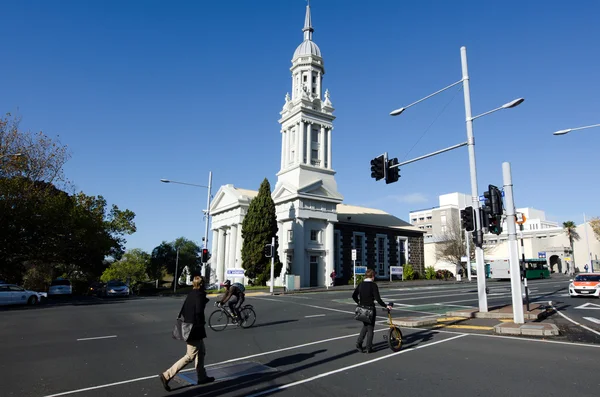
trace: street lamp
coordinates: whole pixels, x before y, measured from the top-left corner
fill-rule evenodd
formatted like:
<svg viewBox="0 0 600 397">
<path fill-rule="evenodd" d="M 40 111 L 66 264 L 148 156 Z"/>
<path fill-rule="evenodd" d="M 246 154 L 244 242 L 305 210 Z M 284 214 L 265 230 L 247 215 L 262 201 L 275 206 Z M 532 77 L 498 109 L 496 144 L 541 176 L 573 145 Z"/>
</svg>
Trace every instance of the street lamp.
<svg viewBox="0 0 600 397">
<path fill-rule="evenodd" d="M 567 129 L 557 131 L 552 134 L 554 135 L 564 135 L 572 131 L 580 130 L 585 129 L 596 127 L 600 127 L 600 124 L 594 124 L 596 125 L 591 125 L 582 127 Z"/>
<path fill-rule="evenodd" d="M 482 246 L 483 240 L 483 234 L 478 190 L 473 131 L 473 120 L 495 112 L 499 110 L 514 108 L 523 102 L 524 98 L 519 98 L 505 104 L 497 108 L 473 117 L 471 112 L 470 88 L 467 62 L 466 47 L 462 46 L 461 53 L 462 79 L 413 103 L 390 112 L 390 116 L 397 116 L 403 113 L 407 109 L 450 88 L 462 83 L 463 85 L 465 109 L 466 120 L 467 140 L 466 144 L 468 146 L 470 169 L 471 190 L 477 233 L 475 252 L 476 256 L 479 305 L 480 312 L 488 312 L 487 297 L 485 293 L 485 279 L 484 254 Z M 438 151 L 436 154 L 466 145 L 464 143 L 449 148 Z M 470 259 L 467 266 L 470 272 Z"/>
<path fill-rule="evenodd" d="M 188 183 L 176 181 L 165 179 L 160 179 L 161 182 L 166 183 L 172 183 L 185 185 L 197 187 L 208 188 L 207 199 L 207 209 L 202 212 L 206 216 L 205 225 L 205 233 L 203 245 L 203 248 L 207 248 L 208 239 L 208 235 L 210 211 L 211 194 L 212 184 L 212 171 L 209 171 L 209 177 L 208 186 Z M 203 272 L 206 271 L 204 266 Z"/>
</svg>

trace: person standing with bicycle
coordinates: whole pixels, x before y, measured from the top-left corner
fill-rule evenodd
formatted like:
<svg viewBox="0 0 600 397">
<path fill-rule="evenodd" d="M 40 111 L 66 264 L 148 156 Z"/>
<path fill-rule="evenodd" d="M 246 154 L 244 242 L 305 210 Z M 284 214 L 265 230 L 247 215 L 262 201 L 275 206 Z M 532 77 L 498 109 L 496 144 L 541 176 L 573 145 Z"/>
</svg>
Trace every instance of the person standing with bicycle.
<svg viewBox="0 0 600 397">
<path fill-rule="evenodd" d="M 192 323 L 193 327 L 187 340 L 187 349 L 186 354 L 166 371 L 160 374 L 159 377 L 166 391 L 171 391 L 170 386 L 168 384 L 171 379 L 188 364 L 195 360 L 195 368 L 197 373 L 198 385 L 201 385 L 213 382 L 216 378 L 207 376 L 204 364 L 204 358 L 206 353 L 204 341 L 206 337 L 204 309 L 208 300 L 206 291 L 204 285 L 204 279 L 195 271 L 192 275 L 192 282 L 193 288 L 187 296 L 180 313 L 183 317 L 186 323 Z"/>
<path fill-rule="evenodd" d="M 384 303 L 380 296 L 378 287 L 374 280 L 375 276 L 374 270 L 368 269 L 365 274 L 365 278 L 356 288 L 353 293 L 352 298 L 356 303 L 358 305 L 372 310 L 372 316 L 369 322 L 363 322 L 363 326 L 356 343 L 357 350 L 361 352 L 373 353 L 373 342 L 375 319 L 376 317 L 375 302 L 391 311 L 391 306 Z M 366 336 L 366 352 L 363 348 L 363 342 Z"/>
</svg>

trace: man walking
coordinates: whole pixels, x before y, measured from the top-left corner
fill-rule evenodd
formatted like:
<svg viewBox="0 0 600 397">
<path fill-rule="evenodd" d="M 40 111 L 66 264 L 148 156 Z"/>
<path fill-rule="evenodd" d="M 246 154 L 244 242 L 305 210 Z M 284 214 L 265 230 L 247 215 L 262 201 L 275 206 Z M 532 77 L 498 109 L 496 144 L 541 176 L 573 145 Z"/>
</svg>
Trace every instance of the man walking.
<svg viewBox="0 0 600 397">
<path fill-rule="evenodd" d="M 171 391 L 168 383 L 180 370 L 193 361 L 195 361 L 195 368 L 197 373 L 198 385 L 206 384 L 214 381 L 215 377 L 208 377 L 204 365 L 205 349 L 204 338 L 206 338 L 204 309 L 208 300 L 204 284 L 204 280 L 198 273 L 194 271 L 192 284 L 193 288 L 186 298 L 182 308 L 182 314 L 184 318 L 184 322 L 194 324 L 187 341 L 187 350 L 185 355 L 170 368 L 158 375 L 166 391 Z"/>
</svg>

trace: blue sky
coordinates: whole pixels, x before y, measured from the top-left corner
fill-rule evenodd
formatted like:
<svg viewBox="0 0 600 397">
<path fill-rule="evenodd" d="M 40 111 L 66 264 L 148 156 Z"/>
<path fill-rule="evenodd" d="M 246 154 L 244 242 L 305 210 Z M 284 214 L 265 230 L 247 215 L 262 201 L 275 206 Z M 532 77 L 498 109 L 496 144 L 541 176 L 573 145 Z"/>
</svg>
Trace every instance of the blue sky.
<svg viewBox="0 0 600 397">
<path fill-rule="evenodd" d="M 135 211 L 138 232 L 129 237 L 127 247 L 150 250 L 161 242 L 183 236 L 199 242 L 205 233 L 201 212 L 206 203 L 206 189 L 158 182 L 162 178 L 207 185 L 209 171 L 213 171 L 214 194 L 223 183 L 256 190 L 266 176 L 274 187 L 280 162 L 280 129 L 277 121 L 286 93 L 291 90 L 290 66 L 293 52 L 301 42 L 306 2 L 301 0 L 228 1 L 49 1 L 2 0 L 0 83 L 0 111 L 22 115 L 22 128 L 57 136 L 74 154 L 64 169 L 69 179 L 86 194 L 103 196 L 111 203 Z M 321 48 L 325 63 L 324 88 L 329 89 L 336 114 L 333 135 L 333 167 L 345 203 L 380 208 L 406 220 L 410 210 L 437 206 L 438 195 L 457 191 L 470 193 L 468 158 L 466 147 L 402 167 L 398 183 L 388 185 L 370 178 L 369 160 L 385 151 L 402 161 L 465 141 L 463 92 L 452 89 L 412 108 L 397 118 L 388 113 L 461 79 L 460 46 L 467 46 L 473 114 L 480 114 L 521 96 L 527 99 L 521 106 L 475 120 L 474 129 L 480 194 L 490 183 L 502 186 L 502 162 L 509 161 L 512 165 L 516 206 L 543 209 L 551 220 L 583 222 L 583 215 L 598 216 L 597 151 L 600 146 L 600 129 L 577 131 L 561 137 L 551 135 L 555 130 L 600 123 L 600 56 L 598 49 L 600 3 L 596 1 L 404 1 L 312 0 L 313 41 Z"/>
</svg>

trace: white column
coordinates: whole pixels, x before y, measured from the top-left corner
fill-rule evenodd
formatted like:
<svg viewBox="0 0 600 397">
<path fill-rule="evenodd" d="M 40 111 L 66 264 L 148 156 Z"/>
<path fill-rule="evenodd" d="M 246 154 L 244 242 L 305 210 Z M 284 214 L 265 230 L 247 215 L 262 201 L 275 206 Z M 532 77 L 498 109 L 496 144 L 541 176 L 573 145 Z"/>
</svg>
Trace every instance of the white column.
<svg viewBox="0 0 600 397">
<path fill-rule="evenodd" d="M 325 247 L 327 254 L 326 253 L 325 276 L 325 284 L 329 285 L 331 281 L 330 275 L 334 268 L 334 226 L 332 222 L 329 222 L 326 227 L 325 236 Z"/>
<path fill-rule="evenodd" d="M 285 147 L 285 130 L 282 129 L 281 132 L 281 164 L 280 168 L 283 169 L 284 169 L 285 165 L 285 155 L 286 151 Z"/>
<path fill-rule="evenodd" d="M 300 120 L 299 125 L 297 137 L 298 141 L 298 163 L 303 164 L 305 145 L 304 141 L 305 129 L 305 124 L 302 120 L 301 122 Z"/>
<path fill-rule="evenodd" d="M 312 140 L 311 136 L 312 134 L 312 129 L 313 123 L 312 122 L 308 123 L 307 122 L 306 133 L 305 143 L 306 147 L 305 149 L 306 151 L 306 164 L 311 164 L 311 158 L 312 154 L 311 150 Z"/>
<path fill-rule="evenodd" d="M 283 130 L 283 164 L 282 169 L 287 167 L 287 165 L 289 162 L 289 155 L 290 153 L 288 141 L 289 139 L 289 129 L 287 128 Z"/>
<path fill-rule="evenodd" d="M 332 141 L 331 136 L 332 132 L 332 128 L 331 127 L 327 129 L 327 156 L 328 162 L 327 160 L 328 165 L 327 169 L 332 169 L 332 148 L 331 143 Z"/>
<path fill-rule="evenodd" d="M 218 257 L 217 253 L 218 249 L 218 230 L 212 230 L 212 243 L 210 264 L 211 272 L 210 282 L 216 281 L 217 275 L 216 270 L 217 272 L 217 263 Z"/>
<path fill-rule="evenodd" d="M 325 127 L 321 125 L 320 131 L 319 142 L 319 155 L 320 167 L 325 168 L 325 142 L 327 141 L 326 136 L 326 132 Z"/>
<path fill-rule="evenodd" d="M 218 243 L 217 266 L 217 278 L 219 282 L 223 282 L 225 280 L 224 277 L 225 250 L 225 230 L 222 228 L 218 228 Z"/>
<path fill-rule="evenodd" d="M 235 267 L 238 268 L 242 268 L 241 250 L 242 248 L 243 243 L 242 232 L 242 224 L 237 225 L 237 236 L 236 240 L 235 257 Z"/>
<path fill-rule="evenodd" d="M 304 228 L 304 219 L 296 219 L 296 222 L 293 223 L 293 242 L 294 250 L 292 270 L 293 274 L 301 276 L 300 282 L 301 286 L 308 286 L 311 281 L 306 279 L 306 274 L 305 269 L 307 265 L 305 261 Z"/>
<path fill-rule="evenodd" d="M 233 268 L 237 267 L 236 264 L 236 251 L 237 245 L 238 229 L 238 225 L 232 225 L 229 231 L 229 237 L 230 235 L 229 242 L 229 261 L 226 268 Z"/>
<path fill-rule="evenodd" d="M 321 86 L 322 76 L 320 71 L 318 72 L 317 73 L 317 95 L 320 100 L 321 98 L 321 93 L 322 95 Z"/>
</svg>

